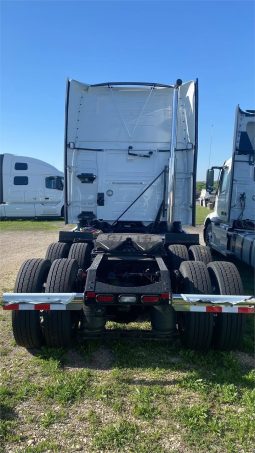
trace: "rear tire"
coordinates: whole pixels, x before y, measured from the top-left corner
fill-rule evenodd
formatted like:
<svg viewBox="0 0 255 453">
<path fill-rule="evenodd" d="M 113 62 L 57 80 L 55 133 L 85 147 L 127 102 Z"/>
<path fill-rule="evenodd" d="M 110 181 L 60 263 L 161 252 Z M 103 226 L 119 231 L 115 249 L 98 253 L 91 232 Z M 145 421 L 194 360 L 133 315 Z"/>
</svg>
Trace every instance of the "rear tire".
<svg viewBox="0 0 255 453">
<path fill-rule="evenodd" d="M 85 243 L 73 243 L 71 246 L 68 256 L 69 259 L 75 259 L 78 263 L 79 267 L 84 270 L 85 270 L 90 266 L 91 262 L 91 252 L 92 248 L 91 244 Z"/>
<path fill-rule="evenodd" d="M 237 348 L 241 343 L 245 321 L 245 315 L 241 314 L 225 313 L 219 313 L 215 319 L 215 323 L 213 337 L 213 344 L 216 349 L 228 350 Z M 235 265 L 230 262 L 223 262 L 220 261 L 211 263 L 207 266 L 211 280 L 214 294 L 229 295 L 239 295 L 243 293 L 243 287 L 240 275 Z"/>
<path fill-rule="evenodd" d="M 27 349 L 36 348 L 40 348 L 43 342 L 40 313 L 39 311 L 32 310 L 30 311 L 12 311 L 12 324 L 13 332 L 16 343 L 20 346 L 26 347 Z M 50 266 L 50 262 L 42 259 L 29 259 L 24 262 L 21 267 L 17 276 L 14 291 L 18 293 L 27 293 L 25 292 L 39 293 L 43 291 L 43 286 L 46 281 Z"/>
<path fill-rule="evenodd" d="M 193 349 L 206 350 L 210 347 L 213 333 L 213 315 L 208 313 L 182 312 L 178 312 L 178 325 L 181 341 L 184 346 Z M 204 263 L 197 261 L 189 261 L 181 263 L 180 272 L 183 278 L 182 287 L 182 292 L 189 294 L 211 294 L 211 285 L 208 271 Z"/>
<path fill-rule="evenodd" d="M 212 260 L 211 252 L 210 251 L 209 247 L 204 246 L 200 245 L 194 245 L 189 248 L 189 258 L 190 260 L 199 261 L 203 262 L 205 265 L 209 264 Z"/>
<path fill-rule="evenodd" d="M 170 272 L 171 271 L 178 270 L 180 266 L 183 261 L 188 261 L 189 259 L 188 251 L 186 245 L 174 244 L 169 246 L 168 247 L 169 267 Z"/>
<path fill-rule="evenodd" d="M 52 262 L 57 259 L 66 258 L 68 257 L 69 250 L 70 248 L 70 243 L 58 242 L 56 243 L 51 243 L 48 247 L 47 251 L 46 252 L 46 259 L 50 260 Z"/>
<path fill-rule="evenodd" d="M 77 324 L 75 316 L 75 311 L 73 312 L 64 310 L 62 311 L 44 311 L 44 317 L 43 330 L 47 346 L 54 347 L 64 347 L 70 345 L 73 335 L 74 335 Z M 78 264 L 75 260 L 69 259 L 58 259 L 53 262 L 47 280 L 45 290 L 46 293 L 60 293 L 62 292 L 67 293 L 75 291 L 75 287 L 78 270 Z"/>
</svg>

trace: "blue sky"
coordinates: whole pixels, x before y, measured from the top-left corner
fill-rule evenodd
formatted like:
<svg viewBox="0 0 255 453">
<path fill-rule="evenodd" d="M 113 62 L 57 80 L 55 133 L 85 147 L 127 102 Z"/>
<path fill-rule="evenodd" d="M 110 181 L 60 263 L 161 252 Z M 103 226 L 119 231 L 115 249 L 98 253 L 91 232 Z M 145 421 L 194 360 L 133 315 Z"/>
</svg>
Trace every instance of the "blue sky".
<svg viewBox="0 0 255 453">
<path fill-rule="evenodd" d="M 240 1 L 166 1 L 85 1 L 25 1 L 1 1 L 1 110 L 0 127 L 1 133 L 0 152 L 32 156 L 45 160 L 61 169 L 63 165 L 64 109 L 66 77 L 90 83 L 118 80 L 150 81 L 166 83 L 173 83 L 178 77 L 184 81 L 199 78 L 199 138 L 198 179 L 204 179 L 209 160 L 209 152 L 211 147 L 211 164 L 218 164 L 231 155 L 235 108 L 238 103 L 244 109 L 255 109 L 255 67 L 254 2 L 244 0 Z"/>
</svg>

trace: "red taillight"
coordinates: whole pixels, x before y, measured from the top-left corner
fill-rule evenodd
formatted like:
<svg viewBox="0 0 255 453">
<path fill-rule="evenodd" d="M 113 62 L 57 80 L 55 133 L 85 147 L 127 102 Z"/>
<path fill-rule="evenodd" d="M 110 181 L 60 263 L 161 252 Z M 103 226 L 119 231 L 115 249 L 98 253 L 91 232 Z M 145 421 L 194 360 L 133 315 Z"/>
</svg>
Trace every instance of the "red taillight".
<svg viewBox="0 0 255 453">
<path fill-rule="evenodd" d="M 97 295 L 96 298 L 97 302 L 101 302 L 108 303 L 113 302 L 113 298 L 114 299 L 112 295 Z"/>
<path fill-rule="evenodd" d="M 4 310 L 19 310 L 19 304 L 14 304 L 16 303 L 12 304 L 11 304 L 4 306 L 3 307 Z"/>
<path fill-rule="evenodd" d="M 141 298 L 142 302 L 145 303 L 155 303 L 159 302 L 159 296 L 157 295 L 143 295 Z"/>
<path fill-rule="evenodd" d="M 96 296 L 95 292 L 87 291 L 85 294 L 86 299 L 94 299 Z"/>
</svg>

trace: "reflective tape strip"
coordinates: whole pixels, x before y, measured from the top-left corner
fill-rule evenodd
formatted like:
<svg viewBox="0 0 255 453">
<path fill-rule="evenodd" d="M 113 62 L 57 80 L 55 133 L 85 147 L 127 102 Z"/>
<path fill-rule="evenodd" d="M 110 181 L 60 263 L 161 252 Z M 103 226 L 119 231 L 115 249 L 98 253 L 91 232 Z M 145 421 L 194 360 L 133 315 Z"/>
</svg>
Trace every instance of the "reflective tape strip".
<svg viewBox="0 0 255 453">
<path fill-rule="evenodd" d="M 255 313 L 255 307 L 238 307 L 238 313 L 245 313 L 250 314 Z"/>
<path fill-rule="evenodd" d="M 211 313 L 221 313 L 223 310 L 224 309 L 220 306 L 207 306 L 206 308 L 206 312 Z"/>
<path fill-rule="evenodd" d="M 233 307 L 209 305 L 205 306 L 199 305 L 182 305 L 172 307 L 177 311 L 183 311 L 211 313 L 224 313 L 247 314 L 255 314 L 255 307 L 236 307 L 238 306 Z M 17 310 L 28 311 L 32 310 L 41 311 L 54 311 L 58 310 L 60 311 L 72 309 L 72 308 L 64 304 L 56 304 L 58 303 L 50 304 L 44 303 L 36 304 L 24 304 L 13 303 L 15 304 L 10 304 L 3 306 L 3 310 Z"/>
<path fill-rule="evenodd" d="M 180 306 L 178 311 L 204 312 L 209 313 L 223 313 L 242 314 L 254 314 L 255 312 L 255 307 L 235 307 L 215 306 L 185 306 L 185 308 Z"/>
<path fill-rule="evenodd" d="M 50 304 L 45 303 L 42 303 L 34 305 L 34 309 L 38 311 L 43 310 L 50 310 Z"/>
<path fill-rule="evenodd" d="M 11 304 L 3 306 L 3 310 L 19 310 L 19 304 Z"/>
<path fill-rule="evenodd" d="M 198 312 L 206 312 L 206 307 L 204 306 L 188 306 L 187 309 L 187 311 Z"/>
<path fill-rule="evenodd" d="M 67 306 L 62 304 L 54 304 L 50 305 L 50 310 L 67 310 Z"/>
<path fill-rule="evenodd" d="M 62 310 L 67 310 L 67 306 L 62 304 L 10 304 L 3 306 L 4 311 L 5 310 L 10 310 L 15 311 L 13 310 L 26 311 L 31 311 L 35 310 L 38 311 L 50 311 L 59 310 L 64 311 Z"/>
</svg>

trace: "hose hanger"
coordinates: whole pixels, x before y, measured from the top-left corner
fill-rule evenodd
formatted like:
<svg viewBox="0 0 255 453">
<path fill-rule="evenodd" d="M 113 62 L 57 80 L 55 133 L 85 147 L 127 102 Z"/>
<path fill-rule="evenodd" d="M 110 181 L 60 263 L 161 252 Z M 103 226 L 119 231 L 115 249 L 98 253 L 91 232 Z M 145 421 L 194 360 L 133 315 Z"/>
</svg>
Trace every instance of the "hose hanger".
<svg viewBox="0 0 255 453">
<path fill-rule="evenodd" d="M 135 152 L 134 153 L 133 148 L 134 147 L 130 146 L 128 148 L 128 155 L 131 156 L 141 157 L 145 158 L 149 158 L 153 155 L 153 151 L 152 150 L 148 151 L 148 153 L 147 154 L 143 154 L 141 153 L 145 151 L 143 150 L 140 151 L 142 152 Z"/>
</svg>

